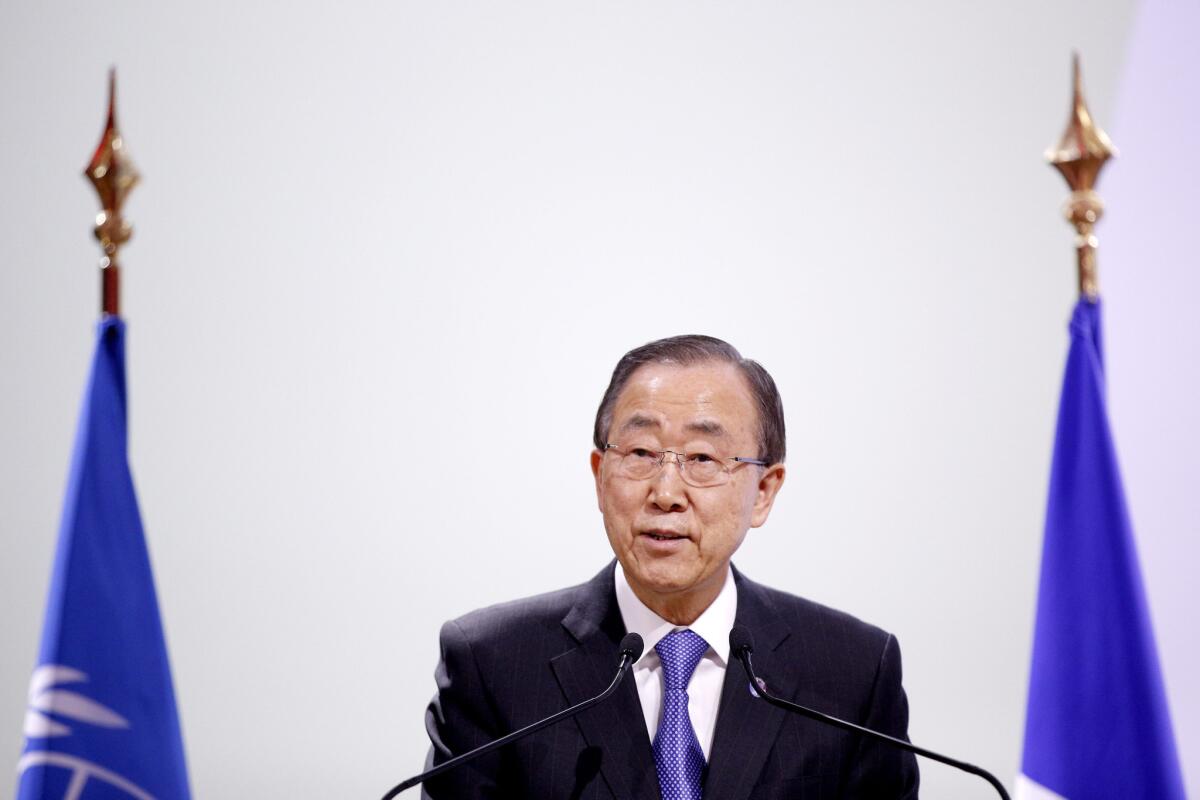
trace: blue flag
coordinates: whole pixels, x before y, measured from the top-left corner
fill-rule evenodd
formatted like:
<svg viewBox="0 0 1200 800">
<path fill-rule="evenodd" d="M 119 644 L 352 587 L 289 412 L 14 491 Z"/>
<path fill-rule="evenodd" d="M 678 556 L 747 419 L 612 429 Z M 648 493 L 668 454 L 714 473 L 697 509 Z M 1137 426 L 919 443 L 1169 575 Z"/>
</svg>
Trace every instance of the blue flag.
<svg viewBox="0 0 1200 800">
<path fill-rule="evenodd" d="M 99 323 L 95 355 L 79 421 L 47 605 L 39 658 L 31 682 L 24 728 L 26 745 L 18 766 L 17 800 L 99 800 L 109 798 L 173 800 L 190 797 L 185 762 L 168 661 L 150 565 L 127 458 L 124 322 L 111 316 Z"/>
<path fill-rule="evenodd" d="M 1021 775 L 1017 798 L 1066 798 L 1070 800 L 1184 800 L 1185 796 L 1137 556 L 1106 409 L 1099 302 L 1079 301 L 1070 324 L 1071 342 L 1060 403 L 1046 519 Z"/>
</svg>

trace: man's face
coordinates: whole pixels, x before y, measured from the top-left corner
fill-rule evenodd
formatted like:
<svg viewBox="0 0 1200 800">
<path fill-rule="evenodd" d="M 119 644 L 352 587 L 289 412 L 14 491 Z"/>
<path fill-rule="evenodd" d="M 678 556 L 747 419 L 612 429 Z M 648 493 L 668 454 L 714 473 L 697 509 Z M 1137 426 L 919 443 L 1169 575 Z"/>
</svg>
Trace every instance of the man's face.
<svg viewBox="0 0 1200 800">
<path fill-rule="evenodd" d="M 766 467 L 725 462 L 734 469 L 727 484 L 699 489 L 684 482 L 671 454 L 655 477 L 635 481 L 620 474 L 620 454 L 611 451 L 591 453 L 599 504 L 609 541 L 633 588 L 646 600 L 649 596 L 670 603 L 690 594 L 715 595 L 725 577 L 725 567 L 750 528 L 764 524 L 785 472 L 781 464 Z M 624 452 L 634 448 L 714 455 L 724 459 L 735 456 L 759 458 L 757 414 L 749 388 L 737 365 L 714 361 L 685 367 L 661 364 L 644 365 L 634 372 L 615 403 L 608 439 Z"/>
</svg>

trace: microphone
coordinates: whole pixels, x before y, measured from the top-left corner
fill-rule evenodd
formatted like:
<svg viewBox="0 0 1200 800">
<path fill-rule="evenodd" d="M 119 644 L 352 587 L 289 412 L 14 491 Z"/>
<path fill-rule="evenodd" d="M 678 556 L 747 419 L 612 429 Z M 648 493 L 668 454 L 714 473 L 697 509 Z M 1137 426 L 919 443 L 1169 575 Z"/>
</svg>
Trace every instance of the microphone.
<svg viewBox="0 0 1200 800">
<path fill-rule="evenodd" d="M 759 697 L 769 704 L 839 728 L 886 742 L 896 747 L 959 769 L 982 778 L 989 782 L 1004 800 L 1011 800 L 1003 786 L 994 775 L 980 767 L 939 754 L 898 738 L 884 734 L 780 698 L 767 691 L 766 685 L 756 674 L 752 664 L 753 640 L 749 630 L 736 625 L 730 632 L 729 641 L 732 654 L 738 657 L 747 673 L 754 696 Z"/>
<path fill-rule="evenodd" d="M 452 758 L 395 786 L 383 796 L 382 800 L 391 800 L 402 792 L 427 780 L 559 722 L 572 717 L 603 701 L 613 694 L 633 664 L 642 654 L 644 647 L 642 637 L 635 633 L 628 633 L 621 641 L 616 675 L 608 687 L 601 693 L 566 709 L 458 756 Z"/>
</svg>

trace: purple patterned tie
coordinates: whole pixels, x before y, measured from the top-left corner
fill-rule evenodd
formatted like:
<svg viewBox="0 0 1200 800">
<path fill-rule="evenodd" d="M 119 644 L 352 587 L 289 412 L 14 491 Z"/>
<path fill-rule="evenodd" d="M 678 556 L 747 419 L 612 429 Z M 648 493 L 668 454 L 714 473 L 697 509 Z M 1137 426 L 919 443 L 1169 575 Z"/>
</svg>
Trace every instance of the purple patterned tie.
<svg viewBox="0 0 1200 800">
<path fill-rule="evenodd" d="M 708 648 L 708 642 L 691 630 L 676 630 L 663 637 L 655 647 L 662 663 L 664 682 L 664 699 L 662 716 L 653 747 L 661 793 L 663 800 L 702 800 L 702 776 L 706 761 L 689 717 L 687 688 L 696 667 Z"/>
</svg>

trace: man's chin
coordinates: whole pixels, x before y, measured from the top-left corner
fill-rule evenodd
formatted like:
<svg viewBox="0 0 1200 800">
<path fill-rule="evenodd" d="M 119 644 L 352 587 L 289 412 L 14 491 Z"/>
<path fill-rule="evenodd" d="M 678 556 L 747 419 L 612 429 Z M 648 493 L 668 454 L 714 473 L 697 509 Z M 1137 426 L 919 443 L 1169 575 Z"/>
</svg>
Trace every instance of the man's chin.
<svg viewBox="0 0 1200 800">
<path fill-rule="evenodd" d="M 681 565 L 670 565 L 661 563 L 652 564 L 649 569 L 637 569 L 632 573 L 626 568 L 626 574 L 632 585 L 636 584 L 645 590 L 654 594 L 664 596 L 684 594 L 696 588 L 700 580 L 699 570 L 689 569 Z"/>
</svg>

